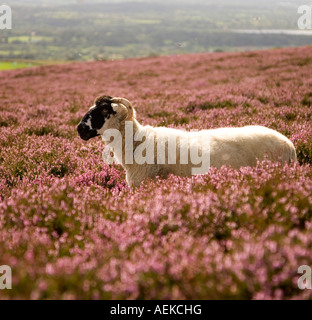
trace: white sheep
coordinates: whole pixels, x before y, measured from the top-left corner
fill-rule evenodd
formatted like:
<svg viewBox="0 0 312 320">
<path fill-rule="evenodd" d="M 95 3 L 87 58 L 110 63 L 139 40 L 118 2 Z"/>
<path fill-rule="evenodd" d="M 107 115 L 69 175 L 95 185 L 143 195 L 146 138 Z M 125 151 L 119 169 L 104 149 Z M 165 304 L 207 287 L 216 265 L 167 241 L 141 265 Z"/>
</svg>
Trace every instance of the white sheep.
<svg viewBox="0 0 312 320">
<path fill-rule="evenodd" d="M 237 169 L 244 166 L 255 166 L 258 160 L 267 159 L 271 161 L 288 162 L 297 160 L 295 148 L 291 141 L 277 131 L 261 126 L 248 126 L 237 128 L 222 128 L 190 132 L 172 128 L 143 126 L 136 120 L 136 114 L 130 102 L 125 98 L 102 96 L 96 99 L 95 104 L 86 114 L 78 126 L 78 131 L 82 139 L 87 140 L 93 137 L 101 135 L 107 146 L 113 147 L 116 159 L 126 170 L 127 181 L 130 186 L 138 186 L 145 178 L 166 177 L 170 174 L 182 176 L 190 176 L 194 174 L 208 172 L 209 166 L 220 168 L 223 164 Z"/>
</svg>

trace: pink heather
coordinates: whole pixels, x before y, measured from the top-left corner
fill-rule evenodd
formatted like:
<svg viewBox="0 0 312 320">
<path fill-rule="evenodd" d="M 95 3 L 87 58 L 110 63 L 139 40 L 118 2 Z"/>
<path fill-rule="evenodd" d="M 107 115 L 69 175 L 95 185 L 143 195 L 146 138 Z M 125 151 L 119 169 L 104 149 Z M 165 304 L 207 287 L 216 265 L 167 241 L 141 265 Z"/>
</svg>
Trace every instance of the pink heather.
<svg viewBox="0 0 312 320">
<path fill-rule="evenodd" d="M 113 299 L 312 299 L 312 291 L 297 289 L 298 267 L 303 264 L 312 265 L 312 64 L 312 47 L 245 53 L 217 54 L 199 54 L 108 62 L 78 63 L 3 72 L 0 81 L 2 92 L 0 113 L 0 264 L 12 266 L 13 290 L 0 291 L 0 299 Z M 178 127 L 186 130 L 255 124 L 267 126 L 277 130 L 291 139 L 297 148 L 299 164 L 282 165 L 262 161 L 254 168 L 233 169 L 224 167 L 219 170 L 212 168 L 207 175 L 185 178 L 172 176 L 165 180 L 149 181 L 133 191 L 125 183 L 125 173 L 120 166 L 103 164 L 101 154 L 104 147 L 100 138 L 85 143 L 77 136 L 76 126 L 96 96 L 103 93 L 114 96 L 123 96 L 132 101 L 143 124 Z"/>
</svg>

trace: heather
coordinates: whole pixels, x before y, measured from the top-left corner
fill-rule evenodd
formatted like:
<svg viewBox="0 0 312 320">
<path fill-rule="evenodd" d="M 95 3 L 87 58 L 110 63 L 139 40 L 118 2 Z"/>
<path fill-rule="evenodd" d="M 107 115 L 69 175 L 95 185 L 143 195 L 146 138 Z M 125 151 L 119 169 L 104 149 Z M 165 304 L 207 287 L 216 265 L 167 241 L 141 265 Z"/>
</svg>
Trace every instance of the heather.
<svg viewBox="0 0 312 320">
<path fill-rule="evenodd" d="M 0 140 L 0 265 L 12 266 L 13 289 L 0 291 L 0 299 L 275 299 L 311 299 L 311 290 L 300 290 L 297 285 L 299 265 L 312 265 L 312 109 L 312 48 L 304 48 L 238 53 L 198 54 L 104 62 L 78 63 L 1 72 Z M 299 161 L 295 164 L 282 165 L 263 161 L 254 168 L 243 168 L 238 171 L 226 166 L 218 170 L 212 168 L 207 175 L 185 178 L 172 176 L 165 180 L 150 181 L 133 190 L 127 186 L 123 169 L 118 165 L 106 165 L 101 158 L 103 144 L 100 137 L 85 143 L 77 135 L 76 126 L 96 96 L 101 94 L 127 97 L 136 108 L 139 121 L 145 124 L 183 128 L 187 130 L 256 124 L 270 127 L 286 135 L 296 146 Z"/>
</svg>

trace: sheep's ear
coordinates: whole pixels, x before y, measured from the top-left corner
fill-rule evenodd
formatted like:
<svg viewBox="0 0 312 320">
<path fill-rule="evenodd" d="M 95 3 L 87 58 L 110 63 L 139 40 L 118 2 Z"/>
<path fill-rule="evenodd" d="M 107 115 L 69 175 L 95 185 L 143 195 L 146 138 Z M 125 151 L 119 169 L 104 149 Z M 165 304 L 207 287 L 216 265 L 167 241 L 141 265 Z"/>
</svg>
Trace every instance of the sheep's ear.
<svg viewBox="0 0 312 320">
<path fill-rule="evenodd" d="M 111 105 L 113 109 L 116 113 L 117 118 L 121 121 L 127 118 L 128 113 L 128 109 L 121 103 L 112 103 Z"/>
<path fill-rule="evenodd" d="M 133 120 L 131 119 L 135 117 L 135 112 L 133 108 L 131 103 L 126 99 L 121 97 L 113 97 L 112 100 L 113 103 L 121 104 L 126 107 L 128 112 L 127 119 L 128 120 Z"/>
</svg>

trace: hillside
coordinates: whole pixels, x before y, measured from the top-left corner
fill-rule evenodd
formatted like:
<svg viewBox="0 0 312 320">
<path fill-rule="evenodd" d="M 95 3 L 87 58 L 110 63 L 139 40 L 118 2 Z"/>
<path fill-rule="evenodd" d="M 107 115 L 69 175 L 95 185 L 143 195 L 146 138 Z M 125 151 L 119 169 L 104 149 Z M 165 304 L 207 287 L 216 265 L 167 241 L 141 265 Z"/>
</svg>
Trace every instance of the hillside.
<svg viewBox="0 0 312 320">
<path fill-rule="evenodd" d="M 312 47 L 241 53 L 197 54 L 47 66 L 1 72 L 0 140 L 0 265 L 12 266 L 13 289 L 0 291 L 0 298 L 65 299 L 77 298 L 82 299 L 158 299 L 311 299 L 311 290 L 300 290 L 297 286 L 299 265 L 312 266 L 312 77 Z M 189 178 L 172 177 L 167 180 L 151 181 L 135 190 L 126 187 L 124 171 L 117 165 L 110 166 L 103 163 L 101 156 L 103 145 L 100 137 L 85 143 L 77 136 L 76 125 L 99 94 L 125 97 L 134 103 L 139 121 L 144 124 L 179 127 L 187 130 L 256 124 L 276 129 L 291 139 L 297 148 L 299 163 L 285 166 L 264 162 L 254 168 L 210 170 L 208 175 Z"/>
<path fill-rule="evenodd" d="M 15 27 L 11 30 L 2 30 L 0 37 L 0 60 L 7 61 L 25 60 L 72 61 L 107 60 L 126 58 L 218 51 L 241 51 L 282 47 L 306 46 L 311 44 L 311 32 L 298 30 L 298 0 L 283 2 L 276 0 L 255 1 L 247 0 L 197 0 L 192 2 L 184 0 L 115 1 L 111 0 L 87 1 L 57 1 L 45 0 L 28 3 L 24 1 L 15 1 L 12 5 Z"/>
</svg>

